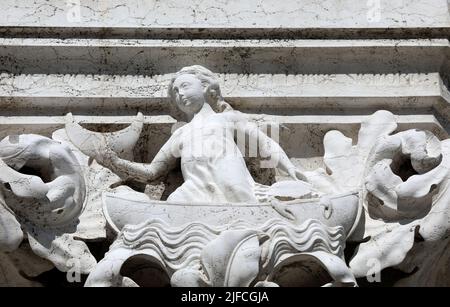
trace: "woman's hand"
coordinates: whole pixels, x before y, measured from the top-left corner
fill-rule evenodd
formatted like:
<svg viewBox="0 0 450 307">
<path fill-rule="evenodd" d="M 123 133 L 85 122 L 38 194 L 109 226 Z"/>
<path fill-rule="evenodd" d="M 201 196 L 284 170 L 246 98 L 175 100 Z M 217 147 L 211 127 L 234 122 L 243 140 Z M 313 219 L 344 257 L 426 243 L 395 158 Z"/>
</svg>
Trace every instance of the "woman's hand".
<svg viewBox="0 0 450 307">
<path fill-rule="evenodd" d="M 297 168 L 296 167 L 292 167 L 288 169 L 288 174 L 292 179 L 302 181 L 307 181 L 307 179 L 303 173 Z"/>
<path fill-rule="evenodd" d="M 106 167 L 110 167 L 116 163 L 119 159 L 118 155 L 108 146 L 104 143 L 100 145 L 95 147 L 95 150 L 96 154 L 93 158 L 101 165 L 105 166 Z"/>
</svg>

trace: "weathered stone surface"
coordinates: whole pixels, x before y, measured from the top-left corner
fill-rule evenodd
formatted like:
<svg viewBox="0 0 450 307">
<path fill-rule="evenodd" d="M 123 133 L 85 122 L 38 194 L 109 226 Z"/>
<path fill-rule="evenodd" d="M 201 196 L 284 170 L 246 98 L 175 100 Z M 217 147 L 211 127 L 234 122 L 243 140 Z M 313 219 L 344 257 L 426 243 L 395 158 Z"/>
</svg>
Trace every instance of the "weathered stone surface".
<svg viewBox="0 0 450 307">
<path fill-rule="evenodd" d="M 394 0 L 354 1 L 350 0 L 186 1 L 3 0 L 0 4 L 0 209 L 0 286 L 41 286 L 61 282 L 92 286 L 340 286 L 371 285 L 371 281 L 402 286 L 449 286 L 449 166 L 450 102 L 449 84 L 450 26 L 449 0 Z M 392 269 L 403 273 L 402 277 L 387 275 Z"/>
<path fill-rule="evenodd" d="M 318 1 L 314 0 L 288 0 L 280 4 L 277 0 L 262 1 L 258 0 L 244 1 L 202 1 L 174 0 L 162 2 L 154 0 L 150 1 L 137 1 L 133 6 L 123 0 L 96 1 L 92 0 L 79 1 L 71 0 L 66 2 L 38 0 L 31 5 L 24 0 L 5 0 L 3 4 L 5 9 L 0 13 L 1 26 L 15 26 L 58 27 L 78 25 L 85 27 L 158 28 L 304 28 L 312 27 L 327 28 L 404 27 L 448 27 L 450 22 L 446 0 L 420 0 L 408 2 L 400 0 L 375 2 L 344 0 L 339 1 L 333 0 Z M 75 4 L 82 4 L 78 8 Z"/>
</svg>

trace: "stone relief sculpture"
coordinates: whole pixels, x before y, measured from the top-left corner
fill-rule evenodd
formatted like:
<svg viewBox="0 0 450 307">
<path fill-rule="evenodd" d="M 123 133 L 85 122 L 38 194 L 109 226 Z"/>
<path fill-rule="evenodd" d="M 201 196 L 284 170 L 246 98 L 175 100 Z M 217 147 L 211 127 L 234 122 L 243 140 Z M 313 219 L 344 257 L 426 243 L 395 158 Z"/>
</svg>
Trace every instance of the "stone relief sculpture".
<svg viewBox="0 0 450 307">
<path fill-rule="evenodd" d="M 0 276 L 0 285 L 34 286 L 40 284 L 29 280 L 55 267 L 64 272 L 74 269 L 77 273 L 88 274 L 94 268 L 97 262 L 84 242 L 102 240 L 106 238 L 106 222 L 101 207 L 101 193 L 120 178 L 90 160 L 77 149 L 68 139 L 65 130 L 58 130 L 53 134 L 52 139 L 37 135 L 12 135 L 5 138 L 0 142 L 1 183 L 0 190 L 0 250 L 1 266 L 5 276 Z M 129 128 L 109 136 L 125 135 L 128 142 L 126 146 L 133 147 L 140 132 L 139 128 L 142 124 L 142 118 Z M 129 157 L 131 153 L 118 147 L 117 151 Z M 138 129 L 137 133 L 132 129 Z"/>
<path fill-rule="evenodd" d="M 122 264 L 136 255 L 150 256 L 171 280 L 171 285 L 186 286 L 248 286 L 259 278 L 261 283 L 274 281 L 265 279 L 264 274 L 269 276 L 275 266 L 283 266 L 285 261 L 291 262 L 298 254 L 315 258 L 324 265 L 337 282 L 355 284 L 354 278 L 342 260 L 343 244 L 338 242 L 344 240 L 351 230 L 358 211 L 358 201 L 357 192 L 322 199 L 312 186 L 299 180 L 305 176 L 291 162 L 279 145 L 264 134 L 242 114 L 231 109 L 220 95 L 220 89 L 211 72 L 201 66 L 185 67 L 176 74 L 169 87 L 170 96 L 176 105 L 190 119 L 189 123 L 175 131 L 150 164 L 135 163 L 119 157 L 105 137 L 93 158 L 123 177 L 149 182 L 168 172 L 180 157 L 184 183 L 169 196 L 166 202 L 149 202 L 140 206 L 120 196 L 104 195 L 105 213 L 112 226 L 121 233 L 118 240 L 105 258 L 88 278 L 87 285 L 121 285 Z M 290 175 L 293 181 L 279 182 L 269 187 L 256 184 L 252 178 L 233 137 L 237 131 L 258 142 L 263 156 L 276 156 L 274 165 Z M 223 258 L 223 267 L 211 269 L 205 266 L 205 253 L 211 248 L 213 253 L 217 253 L 216 245 L 223 245 L 223 251 L 209 258 Z M 175 251 L 167 250 L 166 241 L 176 234 L 182 238 L 189 237 L 193 245 L 192 249 L 185 241 L 170 244 Z M 256 253 L 252 259 L 228 258 L 248 248 L 254 248 Z M 330 208 L 333 204 L 339 206 L 351 216 L 341 219 L 335 218 Z M 68 136 L 77 143 L 78 135 L 86 132 L 80 126 L 78 131 L 71 131 Z M 278 249 L 278 236 L 284 237 L 289 248 Z M 230 267 L 236 267 L 232 281 L 222 276 L 232 273 L 225 271 Z M 294 198 L 294 203 L 277 201 L 277 197 L 288 197 Z M 259 268 L 264 252 L 267 264 L 263 268 Z M 341 263 L 339 270 L 334 266 L 326 267 L 332 263 Z M 250 273 L 243 269 L 248 266 L 254 268 Z M 154 237 L 149 247 L 148 237 Z M 213 109 L 220 109 L 224 112 L 216 113 Z M 299 203 L 295 204 L 295 198 L 301 199 Z M 89 154 L 93 149 L 89 149 L 84 153 Z M 161 216 L 160 210 L 167 212 Z M 135 231 L 141 233 L 136 238 Z M 84 141 L 78 147 L 83 148 Z M 255 210 L 259 210 L 254 219 Z"/>
<path fill-rule="evenodd" d="M 329 131 L 324 138 L 324 168 L 309 171 L 293 164 L 283 149 L 243 113 L 235 110 L 222 97 L 219 84 L 211 71 L 201 66 L 189 66 L 175 73 L 169 85 L 169 95 L 175 107 L 185 115 L 188 122 L 175 130 L 150 163 L 133 162 L 133 151 L 143 126 L 143 116 L 140 112 L 128 128 L 112 133 L 93 132 L 79 125 L 71 114 L 67 114 L 65 129 L 56 131 L 51 139 L 36 135 L 9 136 L 0 143 L 1 188 L 0 219 L 0 252 L 16 251 L 26 234 L 31 250 L 63 271 L 69 270 L 68 259 L 77 259 L 88 276 L 85 286 L 134 286 L 139 285 L 206 286 L 356 286 L 358 278 L 367 276 L 375 260 L 380 270 L 393 267 L 409 274 L 398 285 L 432 285 L 448 279 L 449 227 L 450 140 L 440 140 L 429 131 L 417 130 L 398 131 L 395 116 L 388 111 L 378 111 L 361 124 L 356 145 L 339 131 Z M 256 144 L 264 167 L 278 168 L 290 178 L 269 185 L 258 184 L 250 173 L 244 159 L 246 149 L 237 140 L 239 135 L 252 144 Z M 163 201 L 125 186 L 128 179 L 151 185 L 178 166 L 181 170 L 184 182 Z M 98 263 L 82 241 L 105 239 L 109 230 L 114 238 L 109 251 Z M 348 243 L 356 247 L 347 264 L 344 251 Z M 144 275 L 135 281 L 136 274 Z"/>
<path fill-rule="evenodd" d="M 450 227 L 449 208 L 450 204 L 449 183 L 449 139 L 441 141 L 429 131 L 409 130 L 396 133 L 397 125 L 393 114 L 386 111 L 378 111 L 362 124 L 359 132 L 357 145 L 352 146 L 352 140 L 337 131 L 331 131 L 326 134 L 324 141 L 325 153 L 324 160 L 327 170 L 321 169 L 305 174 L 309 182 L 321 191 L 328 192 L 342 191 L 358 186 L 362 189 L 363 214 L 355 231 L 349 240 L 360 243 L 350 261 L 350 268 L 356 277 L 367 276 L 367 271 L 376 260 L 379 270 L 394 267 L 404 272 L 413 274 L 398 283 L 404 286 L 442 284 L 448 277 L 448 242 Z M 433 247 L 433 253 L 429 254 L 426 246 Z"/>
<path fill-rule="evenodd" d="M 19 245 L 26 239 L 33 252 L 37 255 L 49 261 L 61 271 L 68 271 L 76 260 L 82 272 L 87 273 L 95 266 L 96 261 L 82 241 L 75 240 L 79 218 L 85 208 L 86 188 L 84 176 L 79 167 L 79 162 L 67 146 L 48 138 L 37 135 L 12 135 L 0 141 L 0 181 L 2 185 L 0 191 L 1 198 L 0 209 L 0 252 L 13 252 L 19 249 Z M 37 266 L 48 270 L 48 265 L 35 260 Z M 24 266 L 33 265 L 25 261 Z"/>
</svg>

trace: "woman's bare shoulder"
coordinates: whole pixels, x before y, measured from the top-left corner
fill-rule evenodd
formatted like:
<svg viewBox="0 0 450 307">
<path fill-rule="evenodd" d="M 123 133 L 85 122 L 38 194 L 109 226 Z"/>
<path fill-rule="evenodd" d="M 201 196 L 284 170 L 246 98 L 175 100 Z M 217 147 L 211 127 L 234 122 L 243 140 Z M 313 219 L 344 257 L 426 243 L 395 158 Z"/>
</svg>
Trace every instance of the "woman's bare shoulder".
<svg viewBox="0 0 450 307">
<path fill-rule="evenodd" d="M 239 122 L 248 120 L 247 119 L 247 116 L 243 113 L 239 111 L 235 110 L 231 110 L 233 111 L 227 111 L 222 113 L 218 113 L 218 115 L 222 116 L 223 118 L 227 119 L 227 121 Z"/>
</svg>

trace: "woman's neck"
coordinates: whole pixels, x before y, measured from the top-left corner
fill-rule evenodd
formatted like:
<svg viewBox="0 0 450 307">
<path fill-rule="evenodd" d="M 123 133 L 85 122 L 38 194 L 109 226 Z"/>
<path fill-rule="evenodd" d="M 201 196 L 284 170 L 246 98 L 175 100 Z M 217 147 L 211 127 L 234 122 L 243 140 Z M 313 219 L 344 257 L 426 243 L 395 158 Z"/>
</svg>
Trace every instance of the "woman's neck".
<svg viewBox="0 0 450 307">
<path fill-rule="evenodd" d="M 200 110 L 192 115 L 191 117 L 190 115 L 190 120 L 196 120 L 203 119 L 215 113 L 211 106 L 207 103 L 205 102 Z"/>
</svg>

